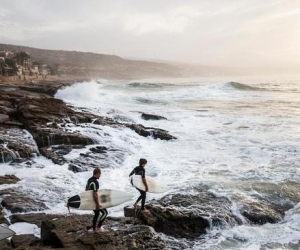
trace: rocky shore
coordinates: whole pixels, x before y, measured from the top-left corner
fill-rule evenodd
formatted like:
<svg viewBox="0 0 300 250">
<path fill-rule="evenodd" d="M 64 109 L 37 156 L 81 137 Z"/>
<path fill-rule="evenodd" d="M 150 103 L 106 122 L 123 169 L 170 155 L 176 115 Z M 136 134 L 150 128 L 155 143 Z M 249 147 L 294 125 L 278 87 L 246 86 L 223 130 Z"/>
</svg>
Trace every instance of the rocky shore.
<svg viewBox="0 0 300 250">
<path fill-rule="evenodd" d="M 106 222 L 107 233 L 97 234 L 88 231 L 85 227 L 91 223 L 92 215 L 49 215 L 42 212 L 47 208 L 44 203 L 32 199 L 24 192 L 14 189 L 13 185 L 21 180 L 18 176 L 10 175 L 0 176 L 0 184 L 6 187 L 0 189 L 0 222 L 7 225 L 19 222 L 25 222 L 37 225 L 41 230 L 41 239 L 33 235 L 15 235 L 9 240 L 0 241 L 0 249 L 50 249 L 55 248 L 76 249 L 187 249 L 193 245 L 193 240 L 200 237 L 213 227 L 232 227 L 243 224 L 255 224 L 276 223 L 282 220 L 285 212 L 300 201 L 300 196 L 297 192 L 291 193 L 291 187 L 300 184 L 287 182 L 276 185 L 272 188 L 281 192 L 276 196 L 243 196 L 237 194 L 230 199 L 213 193 L 205 186 L 196 187 L 192 190 L 180 190 L 180 193 L 171 193 L 159 200 L 152 200 L 148 202 L 146 207 L 150 210 L 150 214 L 136 214 L 132 207 L 124 207 L 124 217 L 117 218 L 109 217 Z M 74 81 L 57 82 L 49 81 L 36 82 L 0 84 L 0 169 L 1 163 L 8 163 L 12 165 L 25 164 L 31 165 L 36 155 L 43 155 L 59 165 L 68 164 L 69 170 L 75 172 L 88 171 L 87 162 L 92 165 L 94 159 L 113 149 L 103 146 L 91 147 L 88 153 L 80 157 L 75 161 L 70 161 L 64 157 L 73 149 L 86 147 L 95 144 L 91 137 L 85 136 L 74 130 L 69 129 L 70 124 L 78 127 L 93 124 L 131 129 L 141 136 L 151 136 L 155 139 L 168 140 L 177 140 L 173 136 L 163 129 L 146 127 L 141 124 L 129 123 L 124 123 L 105 117 L 101 117 L 67 105 L 60 100 L 54 98 L 56 91 L 60 88 L 72 85 Z M 141 114 L 144 119 L 167 119 L 149 114 Z M 251 188 L 262 192 L 262 183 L 251 186 Z M 238 205 L 238 213 L 233 208 L 233 203 Z M 12 214 L 8 216 L 7 210 Z"/>
</svg>

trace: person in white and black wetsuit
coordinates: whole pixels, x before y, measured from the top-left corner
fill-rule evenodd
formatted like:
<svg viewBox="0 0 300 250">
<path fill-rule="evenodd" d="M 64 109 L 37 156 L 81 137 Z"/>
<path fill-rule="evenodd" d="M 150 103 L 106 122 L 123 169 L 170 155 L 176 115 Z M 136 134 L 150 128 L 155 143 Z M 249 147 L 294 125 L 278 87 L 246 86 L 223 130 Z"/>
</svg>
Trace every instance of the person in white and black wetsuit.
<svg viewBox="0 0 300 250">
<path fill-rule="evenodd" d="M 99 179 L 101 175 L 101 171 L 99 168 L 95 168 L 93 172 L 93 176 L 92 177 L 88 179 L 86 186 L 86 191 L 89 190 L 93 190 L 93 197 L 96 205 L 96 209 L 94 210 L 93 210 L 95 214 L 93 218 L 92 225 L 93 231 L 96 232 L 105 232 L 107 231 L 102 228 L 102 225 L 108 214 L 107 209 L 101 209 L 101 205 L 99 202 L 99 198 L 97 192 L 99 188 L 99 184 L 98 179 Z"/>
<path fill-rule="evenodd" d="M 141 175 L 142 176 L 142 180 L 145 186 L 145 191 L 141 190 L 137 188 L 136 188 L 140 193 L 140 195 L 134 204 L 135 209 L 136 208 L 139 201 L 141 200 L 141 211 L 144 212 L 150 212 L 146 209 L 145 208 L 146 192 L 148 192 L 148 187 L 147 182 L 145 176 L 145 167 L 147 163 L 147 160 L 142 158 L 139 161 L 139 166 L 135 167 L 129 175 L 129 177 L 133 175 L 133 174 L 137 175 Z"/>
</svg>

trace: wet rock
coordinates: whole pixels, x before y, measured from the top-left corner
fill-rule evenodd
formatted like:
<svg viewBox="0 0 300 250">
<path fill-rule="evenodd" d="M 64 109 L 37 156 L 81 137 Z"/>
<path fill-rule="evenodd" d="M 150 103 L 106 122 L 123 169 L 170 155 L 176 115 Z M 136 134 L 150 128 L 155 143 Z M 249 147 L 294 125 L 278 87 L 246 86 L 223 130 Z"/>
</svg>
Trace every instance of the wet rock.
<svg viewBox="0 0 300 250">
<path fill-rule="evenodd" d="M 42 147 L 40 150 L 41 154 L 42 154 L 47 158 L 52 160 L 54 164 L 62 165 L 66 163 L 66 160 L 60 155 L 59 155 L 55 152 L 50 149 L 51 148 L 46 147 Z"/>
<path fill-rule="evenodd" d="M 13 213 L 27 212 L 34 211 L 39 211 L 43 210 L 47 208 L 43 203 L 36 201 L 28 197 L 25 196 L 27 195 L 23 195 L 20 193 L 10 193 L 10 195 L 4 195 L 2 200 L 1 205 L 12 212 Z"/>
<path fill-rule="evenodd" d="M 41 213 L 34 213 L 30 214 L 30 213 L 28 214 L 14 214 L 9 217 L 11 223 L 25 222 L 30 224 L 34 224 L 38 226 L 39 227 L 41 227 L 41 222 L 44 220 L 49 220 L 65 217 L 65 215 L 56 215 Z"/>
<path fill-rule="evenodd" d="M 85 165 L 79 164 L 69 164 L 68 169 L 69 170 L 75 173 L 81 172 L 85 172 L 89 170 L 90 168 L 90 167 Z M 97 164 L 93 165 L 96 166 L 96 165 Z"/>
<path fill-rule="evenodd" d="M 87 231 L 85 228 L 91 224 L 92 216 L 90 215 L 81 215 L 73 216 L 66 218 L 60 218 L 56 220 L 48 220 L 42 222 L 41 231 L 41 239 L 44 245 L 56 248 L 89 249 L 117 250 L 134 249 L 169 249 L 162 238 L 154 231 L 152 227 L 142 225 L 140 221 L 134 218 L 114 218 L 110 217 L 106 219 L 104 227 L 106 227 L 108 231 L 107 233 L 95 233 Z"/>
<path fill-rule="evenodd" d="M 39 154 L 39 152 L 36 144 L 31 135 L 26 131 L 22 129 L 13 127 L 14 128 L 1 127 L 0 125 L 0 162 L 8 162 L 14 160 L 18 158 L 28 158 L 35 154 Z"/>
<path fill-rule="evenodd" d="M 71 85 L 73 83 L 47 82 L 41 82 L 11 85 L 0 85 L 0 123 L 3 122 L 0 132 L 0 161 L 4 162 L 8 162 L 18 158 L 22 158 L 27 159 L 39 154 L 39 150 L 45 156 L 53 160 L 53 162 L 60 165 L 65 163 L 63 156 L 69 151 L 65 150 L 55 150 L 52 146 L 66 145 L 70 146 L 94 144 L 94 141 L 90 138 L 81 134 L 73 128 L 90 126 L 92 124 L 124 128 L 129 127 L 142 136 L 151 136 L 156 139 L 167 140 L 176 139 L 166 131 L 155 128 L 147 128 L 140 124 L 124 124 L 110 118 L 97 116 L 88 112 L 84 109 L 76 108 L 67 105 L 62 101 L 52 97 L 57 90 L 62 87 Z M 90 150 L 95 154 L 102 154 L 108 151 L 97 147 Z M 25 140 L 21 138 L 21 132 L 26 133 L 18 127 L 25 128 L 28 132 Z M 19 136 L 11 136 L 13 130 L 18 131 Z M 7 131 L 11 134 L 7 136 Z M 33 136 L 28 137 L 29 133 Z"/>
<path fill-rule="evenodd" d="M 53 129 L 43 129 L 35 130 L 31 131 L 32 135 L 33 135 L 36 142 L 39 147 L 45 147 L 45 146 L 49 147 L 53 145 L 87 145 L 92 144 L 94 143 L 92 139 L 88 137 L 75 132 L 71 132 L 63 131 L 59 129 Z"/>
<path fill-rule="evenodd" d="M 151 136 L 155 139 L 168 140 L 176 139 L 177 138 L 173 136 L 168 133 L 169 132 L 164 130 L 148 127 L 144 127 L 143 125 L 139 124 L 130 124 L 132 125 L 127 125 L 129 128 L 133 130 L 138 134 L 145 137 Z"/>
<path fill-rule="evenodd" d="M 68 169 L 74 172 L 79 172 L 88 171 L 97 166 L 99 166 L 99 162 L 101 162 L 101 167 L 102 169 L 109 168 L 115 168 L 119 167 L 122 162 L 124 161 L 126 154 L 127 153 L 123 150 L 113 149 L 108 149 L 105 153 L 103 152 L 104 148 L 103 146 L 99 146 L 99 148 L 95 147 L 95 152 L 89 151 L 82 153 L 79 154 L 79 156 L 69 161 L 69 165 Z"/>
<path fill-rule="evenodd" d="M 8 126 L 12 126 L 21 127 L 19 128 L 24 127 L 24 124 L 20 122 L 16 121 L 6 121 L 2 124 Z"/>
<path fill-rule="evenodd" d="M 0 240 L 0 250 L 11 250 L 14 248 L 12 248 L 9 240 L 5 239 L 6 240 Z"/>
<path fill-rule="evenodd" d="M 0 224 L 4 224 L 3 223 L 8 225 L 9 224 L 7 219 L 5 218 L 3 213 L 1 208 L 0 211 Z"/>
<path fill-rule="evenodd" d="M 1 114 L 0 112 L 0 123 L 4 123 L 4 122 L 9 120 L 9 116 L 5 114 Z"/>
<path fill-rule="evenodd" d="M 166 120 L 168 119 L 162 116 L 150 114 L 142 113 L 141 117 L 143 118 L 141 119 L 148 120 Z"/>
<path fill-rule="evenodd" d="M 14 175 L 3 175 L 5 176 L 0 176 L 0 185 L 5 184 L 14 184 L 18 182 L 19 180 L 20 182 L 20 179 Z"/>
<path fill-rule="evenodd" d="M 106 153 L 106 152 L 108 149 L 106 147 L 102 146 L 98 146 L 95 148 L 90 148 L 90 151 L 94 153 Z"/>
<path fill-rule="evenodd" d="M 300 248 L 300 241 L 296 242 L 298 243 L 279 243 L 275 242 L 264 244 L 262 245 L 261 249 L 266 249 L 275 250 L 282 249 L 299 250 Z"/>
<path fill-rule="evenodd" d="M 206 230 L 211 226 L 222 226 L 230 225 L 232 226 L 242 224 L 241 220 L 231 213 L 231 202 L 223 197 L 218 197 L 204 189 L 203 190 L 199 189 L 195 194 L 170 194 L 157 201 L 152 201 L 145 207 L 150 210 L 150 213 L 140 213 L 139 217 L 144 223 L 153 227 L 156 231 L 165 233 L 165 234 L 177 237 L 196 238 L 205 233 Z M 132 216 L 133 208 L 125 207 L 124 212 L 125 216 Z"/>
<path fill-rule="evenodd" d="M 235 196 L 234 199 L 236 199 L 238 203 L 242 204 L 240 210 L 241 214 L 254 224 L 257 224 L 262 225 L 266 223 L 276 223 L 282 220 L 283 219 L 283 215 L 276 211 L 269 205 L 262 201 L 256 200 L 256 199 L 252 197 L 240 196 Z"/>
<path fill-rule="evenodd" d="M 36 246 L 40 244 L 40 239 L 37 237 L 31 234 L 23 234 L 21 235 L 14 235 L 11 240 L 11 245 L 14 249 L 20 247 L 24 248 L 30 246 Z"/>
<path fill-rule="evenodd" d="M 11 165 L 19 165 L 19 164 L 27 161 L 27 159 L 21 158 L 17 158 L 13 160 L 8 164 Z"/>
<path fill-rule="evenodd" d="M 284 217 L 285 212 L 294 207 L 300 200 L 300 184 L 296 182 L 290 181 L 286 181 L 288 182 L 283 182 L 278 184 L 266 182 L 245 182 L 238 187 L 241 190 L 248 192 L 255 193 L 250 196 L 254 199 L 262 202 L 273 209 L 278 212 Z"/>
</svg>

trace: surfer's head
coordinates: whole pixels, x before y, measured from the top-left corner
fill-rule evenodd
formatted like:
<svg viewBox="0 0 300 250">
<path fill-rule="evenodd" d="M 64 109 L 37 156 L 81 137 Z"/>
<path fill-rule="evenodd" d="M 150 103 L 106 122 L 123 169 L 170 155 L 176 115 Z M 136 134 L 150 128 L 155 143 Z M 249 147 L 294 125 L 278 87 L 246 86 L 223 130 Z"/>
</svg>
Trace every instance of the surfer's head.
<svg viewBox="0 0 300 250">
<path fill-rule="evenodd" d="M 97 178 L 98 180 L 100 178 L 101 174 L 101 169 L 97 167 L 95 168 L 94 168 L 93 172 L 93 176 Z"/>
<path fill-rule="evenodd" d="M 144 167 L 147 163 L 147 160 L 143 158 L 142 157 L 139 161 L 139 165 Z"/>
</svg>

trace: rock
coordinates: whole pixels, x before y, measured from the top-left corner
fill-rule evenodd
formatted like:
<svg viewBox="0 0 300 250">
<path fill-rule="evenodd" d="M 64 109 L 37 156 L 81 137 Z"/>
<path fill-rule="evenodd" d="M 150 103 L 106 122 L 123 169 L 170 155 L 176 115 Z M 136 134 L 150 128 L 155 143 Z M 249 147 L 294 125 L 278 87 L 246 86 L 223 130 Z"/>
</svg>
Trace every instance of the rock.
<svg viewBox="0 0 300 250">
<path fill-rule="evenodd" d="M 143 118 L 141 119 L 148 120 L 167 120 L 167 118 L 164 118 L 166 117 L 150 114 L 142 113 L 141 117 Z"/>
<path fill-rule="evenodd" d="M 37 237 L 31 234 L 23 234 L 21 235 L 14 235 L 11 240 L 11 245 L 14 249 L 20 247 L 21 245 L 22 249 L 24 247 L 32 246 L 36 246 L 40 244 L 40 239 Z"/>
<path fill-rule="evenodd" d="M 20 182 L 20 179 L 14 175 L 7 175 L 3 176 L 0 176 L 0 185 L 5 184 L 14 184 L 18 182 L 19 180 Z"/>
<path fill-rule="evenodd" d="M 239 196 L 235 196 L 234 199 L 238 200 L 238 201 L 241 205 L 240 211 L 243 216 L 253 223 L 256 224 L 262 225 L 268 223 L 276 223 L 282 220 L 283 219 L 283 215 L 276 211 L 269 205 L 262 201 L 260 201 L 252 197 Z"/>
<path fill-rule="evenodd" d="M 39 211 L 43 210 L 47 208 L 43 203 L 36 201 L 30 198 L 26 197 L 26 195 L 22 195 L 21 193 L 10 193 L 10 195 L 5 195 L 2 200 L 1 205 L 12 212 L 13 213 L 17 213 L 35 211 Z"/>
<path fill-rule="evenodd" d="M 49 220 L 56 219 L 61 217 L 65 217 L 65 215 L 56 215 L 41 213 L 34 213 L 30 214 L 30 213 L 28 214 L 14 214 L 9 217 L 11 223 L 25 222 L 30 224 L 34 224 L 38 226 L 39 227 L 41 227 L 41 222 L 44 220 Z"/>
<path fill-rule="evenodd" d="M 45 147 L 45 146 L 49 147 L 53 145 L 85 145 L 94 144 L 93 140 L 92 139 L 88 137 L 75 132 L 71 132 L 63 131 L 59 129 L 51 128 L 53 129 L 45 129 L 33 130 L 31 131 L 34 138 L 36 142 L 39 147 Z"/>
<path fill-rule="evenodd" d="M 47 158 L 52 160 L 55 164 L 62 165 L 67 162 L 66 161 L 62 156 L 61 156 L 52 151 L 50 148 L 46 147 L 44 147 L 40 148 L 41 155 L 42 154 Z"/>
<path fill-rule="evenodd" d="M 0 212 L 0 224 L 7 224 L 8 225 L 9 224 L 7 219 L 5 218 L 3 213 L 1 209 Z"/>
<path fill-rule="evenodd" d="M 281 216 L 284 216 L 285 212 L 294 207 L 300 200 L 300 184 L 296 182 L 290 181 L 285 181 L 287 182 L 282 182 L 278 184 L 266 182 L 245 182 L 238 187 L 239 189 L 244 190 L 247 192 L 255 193 L 251 195 L 253 200 L 264 203 L 269 207 L 281 214 Z M 239 201 L 240 197 L 237 198 Z"/>
<path fill-rule="evenodd" d="M 242 224 L 241 220 L 231 213 L 231 202 L 227 199 L 223 197 L 217 197 L 205 189 L 197 189 L 194 195 L 190 194 L 181 194 L 173 193 L 168 195 L 157 201 L 150 201 L 146 208 L 150 210 L 150 213 L 140 213 L 139 218 L 146 224 L 152 226 L 155 230 L 175 237 L 196 238 L 205 233 L 209 226 L 231 225 L 232 226 Z M 133 208 L 125 207 L 124 212 L 125 216 L 132 216 Z"/>
<path fill-rule="evenodd" d="M 153 128 L 149 127 L 144 127 L 143 125 L 139 124 L 132 124 L 126 126 L 133 130 L 140 135 L 146 137 L 151 136 L 155 139 L 168 140 L 176 139 L 177 138 L 169 134 L 168 133 L 167 131 L 160 129 Z"/>
<path fill-rule="evenodd" d="M 63 218 L 59 218 L 56 220 L 47 220 L 42 222 L 41 231 L 41 240 L 45 246 L 50 246 L 53 248 L 64 248 L 68 249 L 71 248 L 75 250 L 88 249 L 116 250 L 161 249 L 170 249 L 168 245 L 164 241 L 151 227 L 140 224 L 139 220 L 132 218 L 107 218 L 104 226 L 108 229 L 108 233 L 95 233 L 87 231 L 85 227 L 91 225 L 92 215 L 79 215 Z"/>
<path fill-rule="evenodd" d="M 4 123 L 4 122 L 9 120 L 9 116 L 4 114 L 0 114 L 0 123 Z"/>
<path fill-rule="evenodd" d="M 95 148 L 90 148 L 90 151 L 94 153 L 106 153 L 108 149 L 106 147 L 102 146 L 98 146 Z"/>
<path fill-rule="evenodd" d="M 204 234 L 208 227 L 221 226 L 232 227 L 243 224 L 243 220 L 248 220 L 254 224 L 277 223 L 283 219 L 283 215 L 279 212 L 273 209 L 271 205 L 263 201 L 258 200 L 252 197 L 242 196 L 235 196 L 231 198 L 238 204 L 241 215 L 246 218 L 243 219 L 232 212 L 233 203 L 224 197 L 219 197 L 209 192 L 205 187 L 192 190 L 194 194 L 186 193 L 182 189 L 180 193 L 172 193 L 157 201 L 153 200 L 148 202 L 146 207 L 151 213 L 139 213 L 139 219 L 145 224 L 153 227 L 156 231 L 176 237 L 182 237 L 190 239 L 198 238 L 200 235 Z M 130 217 L 137 214 L 132 207 L 124 207 L 124 215 Z"/>
<path fill-rule="evenodd" d="M 0 250 L 11 250 L 14 248 L 12 248 L 9 240 L 5 239 L 6 240 L 0 240 Z"/>
<path fill-rule="evenodd" d="M 21 127 L 24 127 L 24 124 L 20 122 L 16 121 L 6 121 L 2 124 L 4 125 L 11 126 Z"/>
<path fill-rule="evenodd" d="M 87 124 L 96 124 L 104 126 L 122 127 L 129 127 L 142 136 L 151 136 L 156 139 L 168 140 L 177 139 L 167 132 L 167 131 L 155 128 L 147 128 L 140 124 L 124 124 L 116 121 L 110 118 L 98 116 L 87 112 L 87 110 L 74 109 L 66 104 L 62 101 L 52 97 L 57 90 L 62 87 L 71 85 L 73 83 L 47 82 L 25 83 L 27 84 L 0 85 L 0 122 L 4 128 L 0 127 L 0 141 L 4 142 L 0 147 L 2 161 L 7 162 L 19 158 L 29 159 L 35 154 L 39 154 L 39 148 L 43 155 L 51 159 L 57 164 L 64 164 L 65 160 L 62 156 L 66 152 L 59 152 L 55 150 L 50 146 L 63 145 L 90 145 L 95 143 L 91 138 L 80 134 L 73 129 L 69 129 L 69 127 L 84 126 L 90 126 Z M 20 137 L 20 128 L 24 128 L 31 133 L 32 137 L 26 136 L 26 141 Z M 6 130 L 11 133 L 13 128 L 18 132 L 16 136 L 6 136 L 4 125 Z M 106 149 L 94 148 L 90 150 L 94 153 L 106 153 Z M 31 140 L 31 143 L 26 142 Z"/>
<path fill-rule="evenodd" d="M 81 172 L 85 172 L 89 170 L 90 168 L 89 166 L 78 164 L 80 165 L 76 164 L 69 164 L 68 169 L 69 170 L 75 173 Z"/>
<path fill-rule="evenodd" d="M 26 131 L 22 129 L 13 127 L 14 128 L 1 127 L 0 125 L 0 152 L 3 154 L 0 154 L 0 162 L 8 162 L 21 157 L 22 158 L 28 158 L 35 154 L 39 154 L 39 151 L 35 142 L 31 135 Z"/>
</svg>

